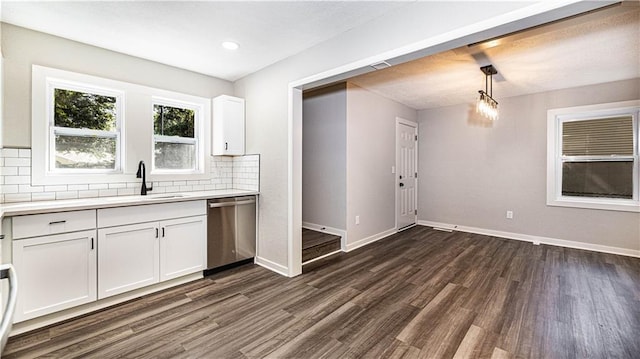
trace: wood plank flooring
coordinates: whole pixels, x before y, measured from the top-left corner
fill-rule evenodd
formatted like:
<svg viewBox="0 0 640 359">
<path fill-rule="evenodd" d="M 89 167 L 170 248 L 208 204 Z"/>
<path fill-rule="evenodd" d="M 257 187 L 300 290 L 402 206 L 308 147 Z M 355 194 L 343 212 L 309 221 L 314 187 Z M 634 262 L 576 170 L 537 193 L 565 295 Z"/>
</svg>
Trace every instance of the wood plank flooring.
<svg viewBox="0 0 640 359">
<path fill-rule="evenodd" d="M 341 237 L 339 236 L 303 228 L 302 231 L 302 261 L 303 263 L 330 253 L 337 251 L 341 249 Z"/>
<path fill-rule="evenodd" d="M 463 233 L 448 233 L 417 226 L 353 252 L 329 257 L 305 266 L 303 276 L 286 278 L 251 264 L 53 326 L 10 338 L 3 358 L 297 358 L 640 358 L 640 259 L 515 241 Z"/>
</svg>

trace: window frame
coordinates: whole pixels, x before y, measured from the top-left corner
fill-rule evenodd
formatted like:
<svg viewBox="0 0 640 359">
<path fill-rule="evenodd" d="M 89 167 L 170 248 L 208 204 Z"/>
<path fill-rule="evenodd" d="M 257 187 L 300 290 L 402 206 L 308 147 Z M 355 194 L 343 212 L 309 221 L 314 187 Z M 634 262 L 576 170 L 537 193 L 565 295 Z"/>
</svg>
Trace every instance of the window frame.
<svg viewBox="0 0 640 359">
<path fill-rule="evenodd" d="M 45 186 L 44 190 L 48 192 L 66 191 L 62 185 L 83 185 L 72 187 L 93 190 L 113 190 L 107 184 L 139 183 L 141 179 L 135 178 L 139 161 L 143 160 L 147 165 L 147 182 L 164 181 L 180 181 L 209 180 L 211 176 L 211 162 L 205 149 L 209 148 L 211 139 L 211 98 L 147 86 L 80 73 L 42 66 L 33 64 L 32 68 L 31 91 L 31 186 Z M 120 172 L 99 173 L 95 171 L 83 172 L 52 173 L 46 170 L 49 166 L 49 113 L 52 108 L 48 102 L 49 94 L 47 83 L 50 79 L 99 89 L 114 90 L 123 94 L 120 128 Z M 153 128 L 148 121 L 153 123 L 151 102 L 153 98 L 171 99 L 175 102 L 199 105 L 202 109 L 201 120 L 196 131 L 199 140 L 198 171 L 192 172 L 151 173 L 149 170 L 153 155 Z"/>
<path fill-rule="evenodd" d="M 201 137 L 203 137 L 204 129 L 202 125 L 205 121 L 202 118 L 205 112 L 201 104 L 194 103 L 161 97 L 153 96 L 151 102 L 151 131 L 152 135 L 151 162 L 151 169 L 150 174 L 156 175 L 161 174 L 200 174 L 204 172 L 202 164 L 204 160 L 204 146 Z M 194 111 L 194 135 L 193 139 L 185 137 L 175 136 L 156 135 L 154 129 L 153 109 L 155 105 L 167 106 L 192 110 Z M 156 168 L 155 159 L 155 147 L 157 139 L 164 143 L 173 143 L 194 144 L 195 154 L 195 161 L 193 169 L 162 169 Z"/>
<path fill-rule="evenodd" d="M 82 83 L 67 81 L 54 78 L 47 78 L 47 129 L 48 135 L 46 156 L 47 160 L 46 175 L 67 174 L 119 174 L 123 172 L 124 164 L 123 148 L 124 108 L 125 95 L 123 91 Z M 55 126 L 55 89 L 60 89 L 94 94 L 104 96 L 114 97 L 116 100 L 115 106 L 116 110 L 116 122 L 114 131 L 95 130 L 86 128 L 80 129 Z M 114 169 L 63 168 L 59 169 L 55 167 L 55 134 L 67 136 L 86 137 L 115 138 L 116 143 L 115 164 Z"/>
<path fill-rule="evenodd" d="M 640 137 L 639 128 L 640 101 L 626 101 L 620 102 L 547 110 L 547 205 L 554 206 L 636 212 L 640 212 L 640 151 L 638 142 Z M 567 122 L 603 119 L 622 116 L 632 116 L 633 144 L 633 155 L 592 156 L 562 156 L 562 148 L 563 124 Z M 562 165 L 566 162 L 594 162 L 596 161 L 606 162 L 621 161 L 632 161 L 633 165 L 632 176 L 633 185 L 632 199 L 597 197 L 562 196 Z"/>
</svg>

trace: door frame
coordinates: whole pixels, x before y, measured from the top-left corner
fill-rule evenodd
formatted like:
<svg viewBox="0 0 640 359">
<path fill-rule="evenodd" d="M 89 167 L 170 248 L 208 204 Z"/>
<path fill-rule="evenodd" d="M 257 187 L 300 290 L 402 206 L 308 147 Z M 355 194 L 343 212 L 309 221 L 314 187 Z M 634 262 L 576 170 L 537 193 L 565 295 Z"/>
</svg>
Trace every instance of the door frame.
<svg viewBox="0 0 640 359">
<path fill-rule="evenodd" d="M 394 175 L 394 187 L 395 205 L 394 209 L 395 219 L 395 227 L 396 231 L 404 230 L 412 227 L 417 224 L 417 214 L 415 214 L 414 223 L 415 224 L 404 227 L 400 230 L 398 222 L 398 206 L 399 200 L 398 195 L 399 179 L 397 174 L 398 170 L 400 152 L 399 151 L 398 141 L 399 129 L 399 125 L 406 125 L 414 128 L 414 132 L 416 137 L 415 146 L 415 167 L 418 172 L 418 155 L 419 153 L 418 148 L 419 140 L 418 123 L 400 117 L 396 117 L 395 130 L 395 165 L 393 173 Z M 416 204 L 416 209 L 417 211 L 418 189 L 418 177 L 415 177 L 414 193 L 415 193 L 414 203 Z"/>
</svg>

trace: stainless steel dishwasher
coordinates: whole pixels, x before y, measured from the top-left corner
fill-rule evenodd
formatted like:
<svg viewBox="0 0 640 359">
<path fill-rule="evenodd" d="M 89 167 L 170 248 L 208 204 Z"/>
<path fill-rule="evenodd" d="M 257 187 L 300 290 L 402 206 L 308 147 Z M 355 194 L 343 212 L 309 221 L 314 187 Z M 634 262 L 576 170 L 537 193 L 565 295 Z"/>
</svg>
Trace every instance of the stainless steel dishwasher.
<svg viewBox="0 0 640 359">
<path fill-rule="evenodd" d="M 207 256 L 207 269 L 220 267 L 254 257 L 256 245 L 256 196 L 244 196 L 242 197 L 235 197 L 211 199 L 208 201 Z"/>
</svg>

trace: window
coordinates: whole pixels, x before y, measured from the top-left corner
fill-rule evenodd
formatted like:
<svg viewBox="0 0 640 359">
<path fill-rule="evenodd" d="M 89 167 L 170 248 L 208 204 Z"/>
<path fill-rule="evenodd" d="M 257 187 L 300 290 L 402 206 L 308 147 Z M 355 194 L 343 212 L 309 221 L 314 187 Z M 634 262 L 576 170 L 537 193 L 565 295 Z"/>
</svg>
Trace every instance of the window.
<svg viewBox="0 0 640 359">
<path fill-rule="evenodd" d="M 210 161 L 206 161 L 206 150 L 210 140 L 211 99 L 73 72 L 33 65 L 32 74 L 31 142 L 32 146 L 31 173 L 31 185 L 94 184 L 140 182 L 136 177 L 137 166 L 141 160 L 148 164 L 148 181 L 204 180 L 210 178 Z"/>
<path fill-rule="evenodd" d="M 108 91 L 87 87 L 74 86 L 66 84 L 51 82 L 50 87 L 51 107 L 49 122 L 49 172 L 119 172 L 121 167 L 120 158 L 120 127 L 121 121 L 120 109 L 121 95 L 116 92 Z"/>
<path fill-rule="evenodd" d="M 153 170 L 162 172 L 179 171 L 187 171 L 192 172 L 196 170 L 198 166 L 198 140 L 196 133 L 200 111 L 197 105 L 182 104 L 168 101 L 155 99 L 153 106 L 153 128 L 154 132 L 153 139 L 154 146 L 153 153 Z"/>
<path fill-rule="evenodd" d="M 640 212 L 639 184 L 638 121 L 638 107 L 636 102 L 627 102 L 566 109 L 550 110 L 548 114 L 548 185 L 547 204 L 552 205 Z"/>
</svg>

